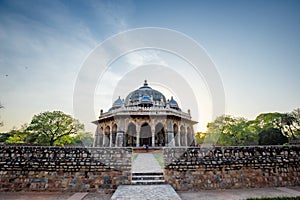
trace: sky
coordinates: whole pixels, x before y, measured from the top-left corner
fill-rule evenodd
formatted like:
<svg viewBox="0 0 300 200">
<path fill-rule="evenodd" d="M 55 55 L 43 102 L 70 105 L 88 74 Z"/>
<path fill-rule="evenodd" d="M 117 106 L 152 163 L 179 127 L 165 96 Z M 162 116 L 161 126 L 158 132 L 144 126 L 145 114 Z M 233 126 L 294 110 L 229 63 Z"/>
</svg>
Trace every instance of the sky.
<svg viewBox="0 0 300 200">
<path fill-rule="evenodd" d="M 184 111 L 191 108 L 193 120 L 199 121 L 195 131 L 205 131 L 206 124 L 214 119 L 212 94 L 204 78 L 195 77 L 190 64 L 174 54 L 160 50 L 146 49 L 130 52 L 117 58 L 99 78 L 94 92 L 93 105 L 94 116 L 74 113 L 74 90 L 81 70 L 89 56 L 102 44 L 110 38 L 125 31 L 147 27 L 154 27 L 176 31 L 190 38 L 202 47 L 214 64 L 222 82 L 225 96 L 225 114 L 253 119 L 262 112 L 288 112 L 300 107 L 299 79 L 300 69 L 300 1 L 294 0 L 236 1 L 232 0 L 224 1 L 219 0 L 181 1 L 168 0 L 134 1 L 55 0 L 51 1 L 25 0 L 0 0 L 0 101 L 4 108 L 0 110 L 0 120 L 5 124 L 0 128 L 0 132 L 8 131 L 25 123 L 29 123 L 34 115 L 45 111 L 60 110 L 77 118 L 85 124 L 87 131 L 94 132 L 95 126 L 89 122 L 96 120 L 100 109 L 108 110 L 119 94 L 123 98 L 131 91 L 142 85 L 145 78 L 154 89 L 162 91 L 168 99 L 173 95 Z M 172 84 L 173 77 L 187 85 L 188 89 Z M 184 90 L 190 91 L 191 96 L 181 92 Z"/>
</svg>

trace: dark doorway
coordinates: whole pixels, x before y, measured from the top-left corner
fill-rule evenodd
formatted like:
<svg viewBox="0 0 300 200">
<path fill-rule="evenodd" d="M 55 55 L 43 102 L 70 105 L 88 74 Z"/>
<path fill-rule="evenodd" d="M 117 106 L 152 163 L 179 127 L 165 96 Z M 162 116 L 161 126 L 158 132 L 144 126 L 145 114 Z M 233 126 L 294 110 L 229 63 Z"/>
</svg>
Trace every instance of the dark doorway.
<svg viewBox="0 0 300 200">
<path fill-rule="evenodd" d="M 116 143 L 117 128 L 117 126 L 115 123 L 112 128 L 112 147 L 114 147 Z"/>
<path fill-rule="evenodd" d="M 177 139 L 178 135 L 178 127 L 175 123 L 173 126 L 174 135 L 175 145 L 175 146 L 179 146 L 178 141 L 178 137 Z"/>
<path fill-rule="evenodd" d="M 128 128 L 126 134 L 124 138 L 126 146 L 133 147 L 137 146 L 136 145 L 136 126 L 132 123 L 131 122 L 128 126 Z"/>
<path fill-rule="evenodd" d="M 165 146 L 165 133 L 163 125 L 160 123 L 158 123 L 155 128 L 155 146 Z"/>
<path fill-rule="evenodd" d="M 140 136 L 140 144 L 141 146 L 145 145 L 152 146 L 152 137 L 151 128 L 148 123 L 144 123 L 141 127 Z"/>
</svg>

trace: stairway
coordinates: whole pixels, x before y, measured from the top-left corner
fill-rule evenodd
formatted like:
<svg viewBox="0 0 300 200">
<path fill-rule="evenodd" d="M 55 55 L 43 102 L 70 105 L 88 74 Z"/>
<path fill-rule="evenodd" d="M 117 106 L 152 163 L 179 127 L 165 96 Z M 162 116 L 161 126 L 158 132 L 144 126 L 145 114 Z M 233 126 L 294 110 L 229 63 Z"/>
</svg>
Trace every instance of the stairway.
<svg viewBox="0 0 300 200">
<path fill-rule="evenodd" d="M 132 184 L 135 185 L 150 185 L 165 184 L 165 182 L 164 177 L 162 172 L 144 172 L 146 173 L 141 172 L 139 173 L 132 173 Z"/>
</svg>

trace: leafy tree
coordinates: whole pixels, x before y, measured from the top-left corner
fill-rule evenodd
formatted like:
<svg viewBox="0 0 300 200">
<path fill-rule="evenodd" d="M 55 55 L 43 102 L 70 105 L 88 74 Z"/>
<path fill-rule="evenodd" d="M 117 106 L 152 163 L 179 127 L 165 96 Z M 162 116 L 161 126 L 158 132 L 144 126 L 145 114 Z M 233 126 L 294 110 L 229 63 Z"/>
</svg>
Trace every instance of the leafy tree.
<svg viewBox="0 0 300 200">
<path fill-rule="evenodd" d="M 300 129 L 300 126 L 298 122 L 298 115 L 300 111 L 299 109 L 295 109 L 292 113 L 277 113 L 279 112 L 273 113 L 268 113 L 260 114 L 256 119 L 257 123 L 261 130 L 260 133 L 262 130 L 266 130 L 271 128 L 275 128 L 279 129 L 282 133 L 285 136 L 293 139 L 297 138 L 298 133 Z"/>
<path fill-rule="evenodd" d="M 45 112 L 34 116 L 32 120 L 27 129 L 35 143 L 43 145 L 51 145 L 49 146 L 57 145 L 61 145 L 68 144 L 72 142 L 71 136 L 73 136 L 77 134 L 85 128 L 79 121 L 64 113 L 60 111 L 54 111 L 52 112 Z"/>
<path fill-rule="evenodd" d="M 207 136 L 205 140 L 207 142 L 217 142 L 217 144 L 224 145 L 247 145 L 252 144 L 256 142 L 256 138 L 254 129 L 252 126 L 252 122 L 247 120 L 248 119 L 237 117 L 233 117 L 229 115 L 223 115 L 218 117 L 212 122 L 207 125 L 208 130 L 207 132 Z"/>
<path fill-rule="evenodd" d="M 298 109 L 294 109 L 291 113 L 291 114 L 293 117 L 294 121 L 293 121 L 295 129 L 295 135 L 298 139 L 299 138 L 300 132 L 300 108 L 296 108 Z"/>
<path fill-rule="evenodd" d="M 7 139 L 8 141 L 8 139 L 11 135 L 8 133 L 0 133 L 0 143 L 2 143 L 6 141 Z"/>
<path fill-rule="evenodd" d="M 5 134 L 9 136 L 4 142 L 10 144 L 22 144 L 26 143 L 28 144 L 33 140 L 31 136 L 26 129 L 27 129 L 28 125 L 29 124 L 23 124 L 20 129 L 18 129 L 15 127 L 9 132 Z"/>
<path fill-rule="evenodd" d="M 282 145 L 286 143 L 288 143 L 288 138 L 282 134 L 281 130 L 274 128 L 268 128 L 270 129 L 262 130 L 263 131 L 259 133 L 259 144 L 262 145 Z"/>
<path fill-rule="evenodd" d="M 72 138 L 71 144 L 82 146 L 87 146 L 89 147 L 93 145 L 93 143 L 94 139 L 92 134 L 90 133 L 80 133 L 75 136 L 73 137 Z"/>
<path fill-rule="evenodd" d="M 203 143 L 206 136 L 206 133 L 204 132 L 198 132 L 196 133 L 195 134 L 196 144 L 198 144 L 198 145 Z"/>
</svg>

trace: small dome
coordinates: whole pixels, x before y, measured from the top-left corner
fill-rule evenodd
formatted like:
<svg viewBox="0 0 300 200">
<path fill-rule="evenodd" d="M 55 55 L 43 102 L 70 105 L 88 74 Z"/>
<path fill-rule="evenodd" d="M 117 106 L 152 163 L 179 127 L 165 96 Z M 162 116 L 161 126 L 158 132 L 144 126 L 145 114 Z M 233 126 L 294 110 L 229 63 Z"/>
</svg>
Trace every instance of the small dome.
<svg viewBox="0 0 300 200">
<path fill-rule="evenodd" d="M 119 97 L 113 104 L 112 109 L 114 109 L 122 107 L 123 102 L 120 97 L 119 95 Z"/>
<path fill-rule="evenodd" d="M 172 96 L 170 101 L 169 102 L 170 108 L 179 109 L 178 103 L 173 99 L 173 96 Z"/>
</svg>

